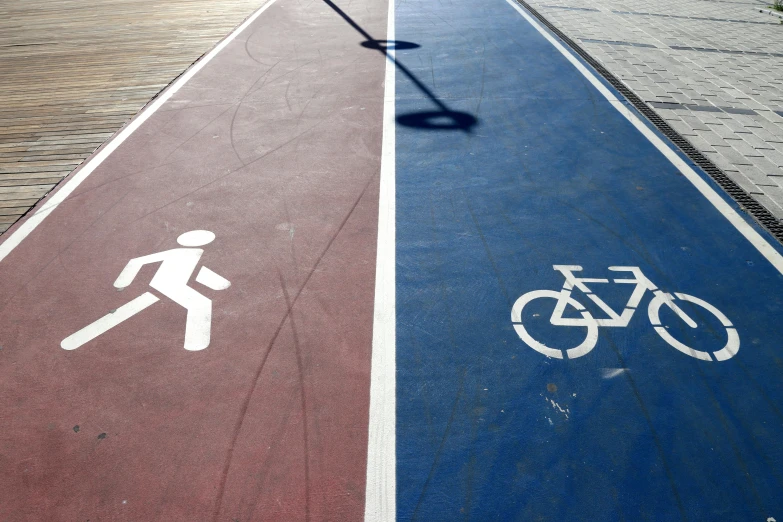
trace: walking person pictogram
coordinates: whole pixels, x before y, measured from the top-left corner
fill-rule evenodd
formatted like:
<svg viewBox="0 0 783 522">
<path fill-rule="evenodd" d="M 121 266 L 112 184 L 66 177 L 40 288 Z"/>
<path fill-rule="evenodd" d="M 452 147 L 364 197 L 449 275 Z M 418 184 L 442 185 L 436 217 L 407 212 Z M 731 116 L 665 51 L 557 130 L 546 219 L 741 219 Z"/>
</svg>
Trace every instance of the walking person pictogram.
<svg viewBox="0 0 783 522">
<path fill-rule="evenodd" d="M 158 270 L 150 282 L 150 287 L 187 309 L 184 349 L 192 351 L 203 350 L 210 344 L 212 301 L 192 288 L 187 284 L 196 268 L 204 251 L 201 247 L 210 243 L 215 239 L 215 234 L 205 230 L 195 230 L 181 234 L 176 241 L 184 247 L 132 259 L 127 264 L 114 283 L 115 288 L 122 289 L 130 285 L 142 267 L 147 264 L 161 262 Z M 66 338 L 61 343 L 62 349 L 73 350 L 92 340 L 158 301 L 158 297 L 149 292 L 145 293 Z M 230 282 L 203 265 L 196 276 L 196 281 L 214 290 L 221 290 L 230 287 Z"/>
</svg>

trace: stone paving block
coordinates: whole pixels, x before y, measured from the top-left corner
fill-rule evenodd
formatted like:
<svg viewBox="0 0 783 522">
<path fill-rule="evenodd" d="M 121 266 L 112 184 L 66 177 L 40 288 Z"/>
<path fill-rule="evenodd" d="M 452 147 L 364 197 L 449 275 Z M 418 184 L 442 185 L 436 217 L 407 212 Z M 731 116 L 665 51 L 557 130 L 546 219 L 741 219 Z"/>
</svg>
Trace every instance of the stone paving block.
<svg viewBox="0 0 783 522">
<path fill-rule="evenodd" d="M 764 194 L 769 197 L 775 202 L 779 201 L 783 201 L 783 187 L 775 185 L 775 186 L 764 187 Z"/>
<path fill-rule="evenodd" d="M 766 129 L 761 127 L 751 129 L 754 135 L 755 135 L 765 142 L 772 144 L 778 143 L 779 144 L 783 144 L 783 134 L 779 135 L 774 134 Z"/>
<path fill-rule="evenodd" d="M 726 112 L 719 112 L 715 114 L 716 119 L 720 121 L 721 125 L 725 125 L 727 120 L 733 120 L 733 115 Z M 734 131 L 732 130 L 727 127 L 725 127 L 728 131 L 733 133 Z"/>
<path fill-rule="evenodd" d="M 702 151 L 705 156 L 709 159 L 718 167 L 723 170 L 733 170 L 738 168 L 738 166 L 733 164 L 724 156 L 719 152 L 717 147 L 712 147 L 716 149 L 716 152 Z"/>
<path fill-rule="evenodd" d="M 717 152 L 712 145 L 709 144 L 705 139 L 698 134 L 694 136 L 688 136 L 687 139 L 696 149 L 702 152 L 711 152 L 715 153 Z"/>
<path fill-rule="evenodd" d="M 724 139 L 730 139 L 734 137 L 735 133 L 728 127 L 722 122 L 720 123 L 709 123 L 710 130 Z"/>
<path fill-rule="evenodd" d="M 668 98 L 668 94 L 665 89 L 661 88 L 658 84 L 657 82 L 652 85 L 649 85 L 648 88 L 654 95 L 659 96 L 667 96 Z"/>
<path fill-rule="evenodd" d="M 729 145 L 724 139 L 715 133 L 711 131 L 700 131 L 698 134 L 699 136 L 712 146 L 719 146 L 728 147 Z"/>
<path fill-rule="evenodd" d="M 773 216 L 779 220 L 783 220 L 783 207 L 779 206 L 773 198 L 764 194 L 754 194 L 753 197 L 762 205 L 773 214 Z"/>
<path fill-rule="evenodd" d="M 674 100 L 679 103 L 689 103 L 692 101 L 690 97 L 684 95 L 678 92 L 670 92 L 671 95 Z"/>
<path fill-rule="evenodd" d="M 757 120 L 755 119 L 755 115 L 748 115 L 738 114 L 733 118 L 747 128 L 761 128 L 761 126 Z"/>
<path fill-rule="evenodd" d="M 722 94 L 719 94 L 715 97 L 717 98 L 716 105 L 724 107 L 739 108 L 748 108 L 740 101 L 733 97 Z"/>
<path fill-rule="evenodd" d="M 758 156 L 764 156 L 766 152 L 754 148 L 745 142 L 741 139 L 728 139 L 728 137 L 725 141 L 730 147 L 738 152 L 747 158 Z M 734 134 L 735 137 L 739 137 L 739 134 Z"/>
<path fill-rule="evenodd" d="M 671 114 L 667 117 L 663 119 L 678 132 L 693 132 L 693 128 L 675 114 Z M 665 112 L 671 112 L 670 110 Z"/>
<path fill-rule="evenodd" d="M 771 161 L 765 157 L 755 157 L 752 164 L 768 175 L 781 175 L 782 169 L 776 165 Z M 781 203 L 783 204 L 783 200 Z"/>
<path fill-rule="evenodd" d="M 737 136 L 740 136 L 747 144 L 756 149 L 762 150 L 769 149 L 774 149 L 773 144 L 763 140 L 756 135 L 750 132 L 745 133 L 737 133 Z"/>
<path fill-rule="evenodd" d="M 774 178 L 769 176 L 756 167 L 751 165 L 743 166 L 739 169 L 740 173 L 756 185 L 761 186 L 778 186 L 777 182 Z"/>
<path fill-rule="evenodd" d="M 781 173 L 781 176 L 769 176 L 770 179 L 779 187 L 783 187 L 783 173 Z M 763 191 L 763 186 L 762 189 Z"/>
<path fill-rule="evenodd" d="M 749 108 L 756 110 L 766 110 L 767 108 L 768 107 L 764 105 L 755 100 L 751 99 L 744 101 L 745 105 Z"/>
<path fill-rule="evenodd" d="M 736 116 L 732 114 L 731 117 L 724 120 L 724 125 L 730 129 L 733 133 L 742 132 L 748 132 L 743 124 L 736 120 Z"/>
<path fill-rule="evenodd" d="M 779 167 L 783 167 L 783 153 L 773 149 L 771 150 L 765 150 L 763 156 Z"/>
<path fill-rule="evenodd" d="M 764 128 L 775 134 L 779 134 L 783 131 L 779 124 L 783 122 L 783 118 L 782 118 L 772 110 L 766 111 L 758 110 L 756 111 L 759 118 L 759 124 Z"/>
<path fill-rule="evenodd" d="M 699 111 L 693 111 L 692 113 L 694 117 L 696 117 L 707 125 L 717 124 L 721 124 L 720 119 L 715 115 L 718 114 L 713 112 Z M 713 132 L 711 128 L 710 126 L 710 132 Z"/>
<path fill-rule="evenodd" d="M 686 123 L 693 129 L 697 131 L 710 131 L 709 126 L 698 118 L 689 114 L 681 116 L 682 120 Z"/>
<path fill-rule="evenodd" d="M 713 146 L 718 153 L 718 154 L 730 162 L 730 164 L 739 166 L 740 165 L 752 165 L 752 161 L 738 152 L 730 146 L 726 147 L 718 146 Z"/>
<path fill-rule="evenodd" d="M 724 170 L 727 175 L 744 190 L 749 194 L 754 195 L 763 195 L 764 193 L 762 188 L 758 186 L 749 179 L 740 173 L 736 171 Z"/>
</svg>

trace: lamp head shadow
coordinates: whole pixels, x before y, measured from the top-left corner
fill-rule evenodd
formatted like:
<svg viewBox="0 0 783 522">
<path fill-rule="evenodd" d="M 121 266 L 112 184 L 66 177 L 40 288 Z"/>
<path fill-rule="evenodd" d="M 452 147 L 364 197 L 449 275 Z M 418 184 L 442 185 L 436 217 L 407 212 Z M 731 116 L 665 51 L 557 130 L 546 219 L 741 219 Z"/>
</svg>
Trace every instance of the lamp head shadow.
<svg viewBox="0 0 783 522">
<path fill-rule="evenodd" d="M 408 113 L 397 116 L 396 121 L 401 125 L 409 127 L 427 130 L 439 130 L 446 131 L 461 130 L 470 133 L 472 129 L 478 122 L 477 118 L 468 113 L 460 111 L 447 110 L 425 111 Z"/>
<path fill-rule="evenodd" d="M 388 50 L 406 50 L 419 48 L 421 45 L 411 42 L 396 40 L 367 40 L 360 43 L 360 45 L 366 48 L 385 52 Z"/>
</svg>

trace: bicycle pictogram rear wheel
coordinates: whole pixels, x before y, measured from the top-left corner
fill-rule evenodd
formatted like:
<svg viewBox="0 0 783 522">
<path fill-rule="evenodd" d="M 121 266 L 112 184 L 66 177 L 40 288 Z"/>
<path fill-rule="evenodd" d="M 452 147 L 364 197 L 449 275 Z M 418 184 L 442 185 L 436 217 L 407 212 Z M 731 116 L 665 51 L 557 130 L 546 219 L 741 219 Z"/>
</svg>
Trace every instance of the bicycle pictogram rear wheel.
<svg viewBox="0 0 783 522">
<path fill-rule="evenodd" d="M 511 313 L 511 320 L 520 339 L 533 349 L 549 357 L 563 359 L 565 354 L 571 359 L 583 356 L 590 352 L 596 345 L 598 337 L 598 324 L 589 312 L 577 301 L 571 297 L 567 297 L 567 303 L 581 313 L 583 319 L 580 325 L 587 328 L 587 335 L 584 341 L 574 348 L 563 350 L 549 347 L 533 338 L 522 324 L 522 311 L 529 302 L 539 298 L 551 298 L 557 301 L 563 297 L 559 291 L 545 290 L 535 290 L 522 295 L 513 305 Z"/>
</svg>

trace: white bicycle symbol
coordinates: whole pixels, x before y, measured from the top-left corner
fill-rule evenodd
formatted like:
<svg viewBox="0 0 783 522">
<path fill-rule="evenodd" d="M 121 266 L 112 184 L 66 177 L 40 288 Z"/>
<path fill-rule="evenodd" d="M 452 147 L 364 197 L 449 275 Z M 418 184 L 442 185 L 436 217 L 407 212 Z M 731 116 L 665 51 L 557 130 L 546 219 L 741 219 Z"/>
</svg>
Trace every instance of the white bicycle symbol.
<svg viewBox="0 0 783 522">
<path fill-rule="evenodd" d="M 628 325 L 646 291 L 650 290 L 655 294 L 648 307 L 648 317 L 656 332 L 669 344 L 681 352 L 698 359 L 706 361 L 725 361 L 736 355 L 740 346 L 739 335 L 731 322 L 720 310 L 705 301 L 687 294 L 679 293 L 669 294 L 658 289 L 642 272 L 639 267 L 623 266 L 612 266 L 607 268 L 611 271 L 620 272 L 631 272 L 634 278 L 614 279 L 613 283 L 628 284 L 637 284 L 622 313 L 618 314 L 588 288 L 585 283 L 609 283 L 609 279 L 585 278 L 576 277 L 573 273 L 584 269 L 580 266 L 564 265 L 553 265 L 554 270 L 561 272 L 565 279 L 561 291 L 545 290 L 534 290 L 523 295 L 516 300 L 511 311 L 511 318 L 515 329 L 521 340 L 535 350 L 549 357 L 563 359 L 565 354 L 571 359 L 587 355 L 595 346 L 598 339 L 598 327 L 624 327 Z M 712 353 L 693 349 L 675 339 L 660 322 L 659 312 L 662 305 L 668 306 L 687 324 L 694 329 L 698 325 L 679 307 L 674 303 L 675 299 L 686 301 L 699 306 L 713 314 L 727 330 L 728 340 L 723 348 Z M 564 350 L 549 347 L 535 340 L 527 331 L 522 323 L 522 310 L 528 303 L 539 298 L 556 298 L 557 303 L 550 319 L 552 326 L 587 327 L 587 337 L 581 344 L 573 348 Z M 610 317 L 602 319 L 597 319 L 570 295 L 574 288 L 581 290 Z M 580 312 L 582 318 L 563 318 L 566 305 L 570 305 Z"/>
</svg>

